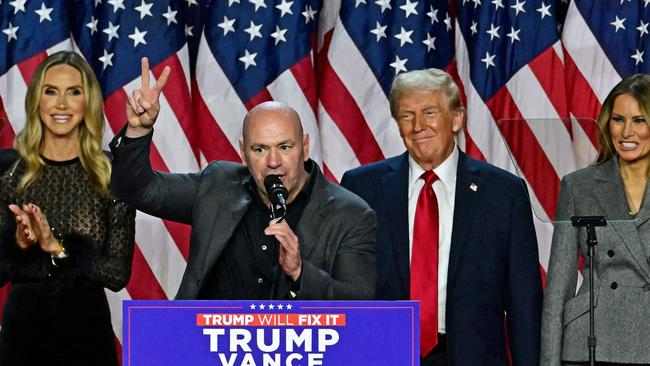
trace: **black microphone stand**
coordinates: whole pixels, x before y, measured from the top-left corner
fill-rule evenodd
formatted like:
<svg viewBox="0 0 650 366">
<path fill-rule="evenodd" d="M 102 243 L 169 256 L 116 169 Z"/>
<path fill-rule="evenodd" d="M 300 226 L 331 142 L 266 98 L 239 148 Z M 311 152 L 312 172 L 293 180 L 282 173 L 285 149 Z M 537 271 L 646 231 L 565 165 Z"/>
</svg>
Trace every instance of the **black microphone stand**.
<svg viewBox="0 0 650 366">
<path fill-rule="evenodd" d="M 594 302 L 594 270 L 593 261 L 595 254 L 595 248 L 598 243 L 596 235 L 595 227 L 600 226 L 604 226 L 608 225 L 604 216 L 574 216 L 570 219 L 574 227 L 586 227 L 587 237 L 586 242 L 588 249 L 587 258 L 588 256 L 589 274 L 589 297 L 590 303 L 589 312 L 590 316 L 589 321 L 589 336 L 587 340 L 589 351 L 589 366 L 595 366 L 595 352 L 596 348 L 595 325 L 594 313 L 595 307 Z"/>
</svg>

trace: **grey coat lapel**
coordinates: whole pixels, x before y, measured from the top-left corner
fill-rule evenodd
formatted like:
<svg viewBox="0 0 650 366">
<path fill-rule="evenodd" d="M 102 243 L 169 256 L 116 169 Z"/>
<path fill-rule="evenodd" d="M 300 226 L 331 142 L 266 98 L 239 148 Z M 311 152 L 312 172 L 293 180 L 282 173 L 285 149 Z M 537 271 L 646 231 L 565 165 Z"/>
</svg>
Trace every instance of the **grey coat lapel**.
<svg viewBox="0 0 650 366">
<path fill-rule="evenodd" d="M 607 217 L 608 223 L 617 233 L 629 251 L 641 272 L 647 281 L 650 281 L 650 271 L 637 229 L 638 220 L 647 220 L 648 210 L 650 210 L 650 206 L 646 203 L 650 197 L 645 197 L 643 206 L 639 212 L 640 216 L 635 220 L 630 214 L 624 189 L 624 185 L 614 157 L 608 161 L 596 167 L 596 171 L 594 175 L 596 182 L 592 188 L 595 197 L 600 207 Z"/>
</svg>

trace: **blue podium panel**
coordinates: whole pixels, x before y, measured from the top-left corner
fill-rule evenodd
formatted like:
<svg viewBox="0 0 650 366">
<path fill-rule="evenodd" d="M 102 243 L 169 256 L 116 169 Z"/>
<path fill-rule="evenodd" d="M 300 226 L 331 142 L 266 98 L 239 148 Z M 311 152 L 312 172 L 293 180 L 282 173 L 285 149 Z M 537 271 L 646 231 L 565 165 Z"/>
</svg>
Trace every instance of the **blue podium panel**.
<svg viewBox="0 0 650 366">
<path fill-rule="evenodd" d="M 189 365 L 200 366 L 340 366 L 346 365 L 365 366 L 419 366 L 419 303 L 407 301 L 389 302 L 377 301 L 123 301 L 123 366 Z"/>
</svg>

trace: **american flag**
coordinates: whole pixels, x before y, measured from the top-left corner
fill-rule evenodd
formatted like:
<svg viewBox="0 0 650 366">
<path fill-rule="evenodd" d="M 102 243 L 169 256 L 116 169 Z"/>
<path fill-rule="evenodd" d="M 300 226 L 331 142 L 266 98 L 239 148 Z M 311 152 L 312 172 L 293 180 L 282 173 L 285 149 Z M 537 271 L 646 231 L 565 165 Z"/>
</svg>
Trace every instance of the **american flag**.
<svg viewBox="0 0 650 366">
<path fill-rule="evenodd" d="M 596 152 L 597 127 L 582 118 L 595 118 L 607 93 L 622 77 L 635 72 L 648 72 L 648 31 L 650 0 L 618 1 L 461 0 L 452 2 L 435 0 L 159 0 L 0 0 L 0 116 L 6 116 L 10 123 L 0 135 L 0 146 L 10 147 L 16 132 L 23 128 L 25 87 L 39 62 L 58 49 L 77 49 L 91 63 L 102 85 L 107 122 L 106 143 L 125 122 L 124 102 L 132 90 L 139 86 L 139 57 L 148 56 L 154 79 L 167 64 L 173 72 L 165 90 L 151 158 L 156 170 L 179 172 L 197 171 L 208 161 L 216 159 L 239 161 L 237 142 L 241 133 L 241 121 L 247 110 L 265 100 L 279 100 L 294 106 L 302 117 L 305 130 L 311 135 L 312 155 L 331 180 L 338 180 L 347 169 L 401 153 L 404 148 L 389 111 L 387 93 L 396 73 L 434 66 L 449 71 L 459 82 L 468 111 L 467 127 L 459 143 L 469 154 L 521 175 L 528 184 L 535 213 L 542 268 L 546 266 L 560 177 L 587 164 Z M 121 299 L 171 299 L 178 288 L 188 252 L 189 227 L 138 213 L 133 274 L 128 287 L 117 293 L 108 292 L 117 339 L 121 339 Z"/>
</svg>

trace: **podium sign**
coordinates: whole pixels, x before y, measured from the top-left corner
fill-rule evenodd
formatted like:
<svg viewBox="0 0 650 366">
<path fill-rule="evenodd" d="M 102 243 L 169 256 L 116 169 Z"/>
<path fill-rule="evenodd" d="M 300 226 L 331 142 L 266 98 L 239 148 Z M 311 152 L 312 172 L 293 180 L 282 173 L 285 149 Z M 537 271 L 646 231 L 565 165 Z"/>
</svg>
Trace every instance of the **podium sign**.
<svg viewBox="0 0 650 366">
<path fill-rule="evenodd" d="M 369 366 L 419 365 L 419 303 L 407 301 L 390 302 L 378 301 L 131 301 L 123 301 L 123 366 L 177 365 L 210 366 L 336 366 L 342 365 Z"/>
</svg>

